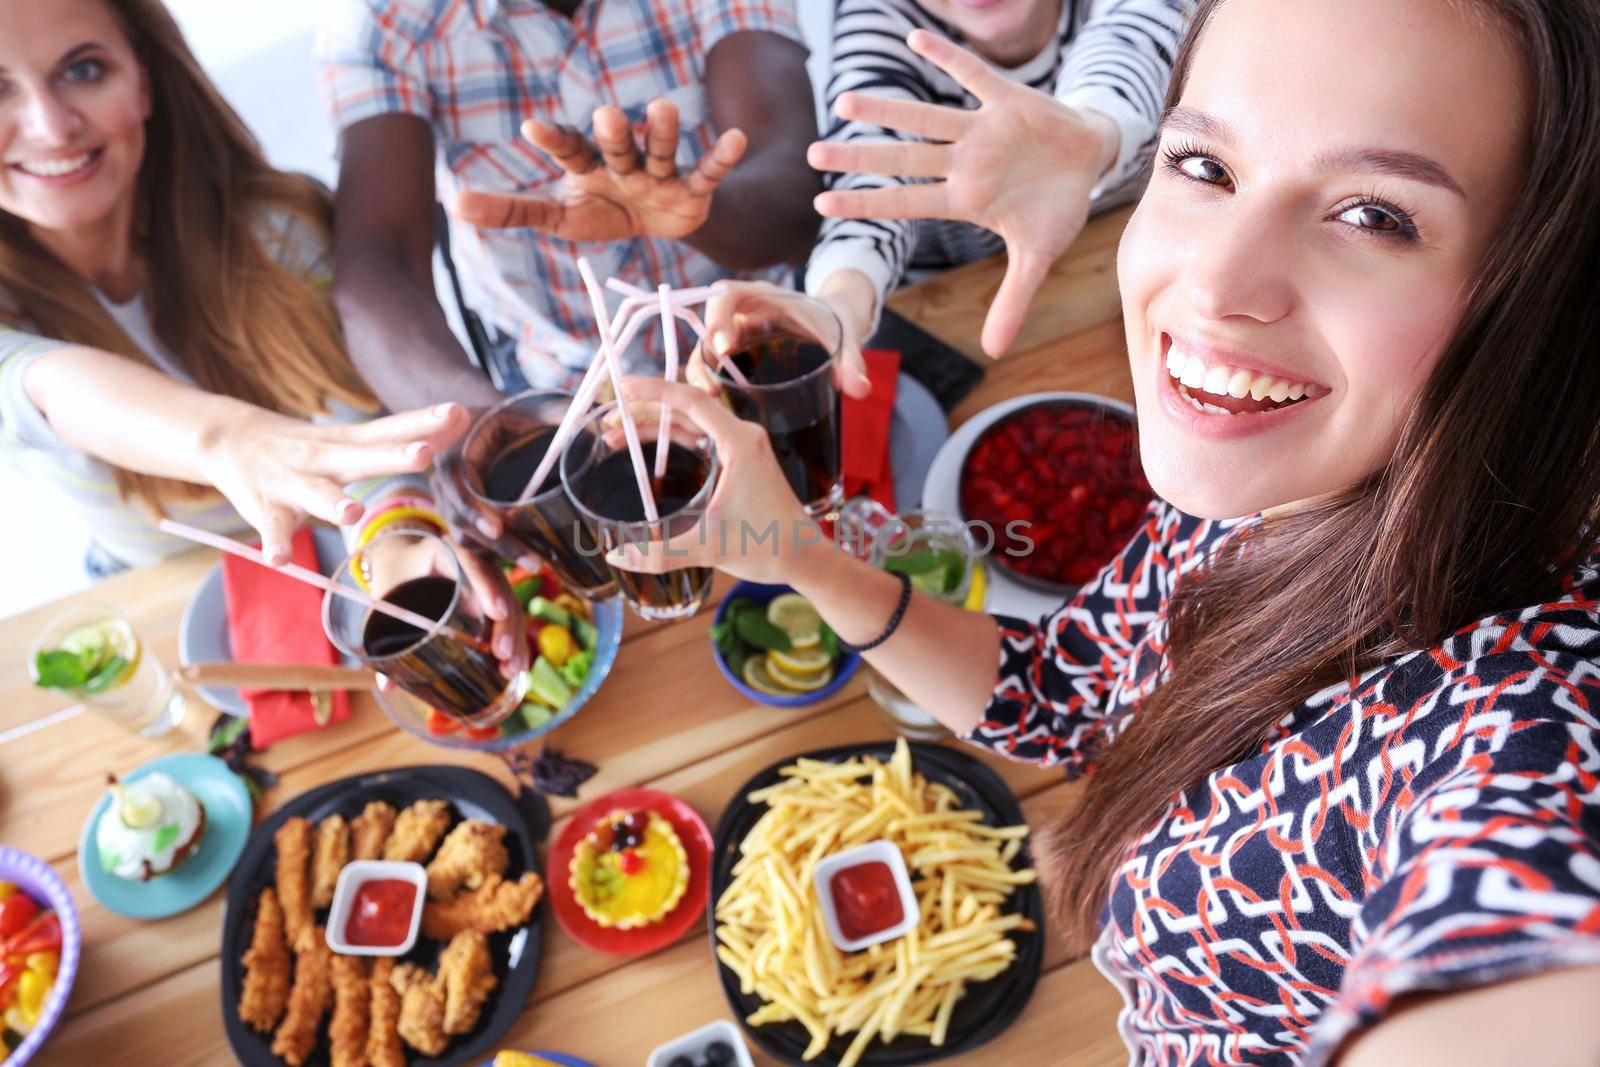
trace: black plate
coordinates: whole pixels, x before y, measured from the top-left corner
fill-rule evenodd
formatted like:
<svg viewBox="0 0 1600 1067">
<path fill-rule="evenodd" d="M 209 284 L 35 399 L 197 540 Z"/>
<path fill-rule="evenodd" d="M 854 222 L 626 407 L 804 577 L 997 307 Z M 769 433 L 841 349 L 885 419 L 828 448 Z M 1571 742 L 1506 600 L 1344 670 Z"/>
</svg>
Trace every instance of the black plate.
<svg viewBox="0 0 1600 1067">
<path fill-rule="evenodd" d="M 229 1040 L 237 1059 L 247 1067 L 283 1067 L 283 1061 L 270 1052 L 271 1035 L 260 1035 L 240 1021 L 236 1010 L 244 973 L 240 959 L 249 946 L 258 891 L 273 883 L 275 858 L 273 834 L 286 819 L 298 815 L 314 822 L 335 812 L 353 820 L 370 800 L 384 800 L 399 810 L 422 798 L 449 800 L 458 819 L 475 818 L 507 826 L 508 877 L 531 870 L 542 873 L 528 814 L 497 781 L 479 772 L 456 766 L 431 765 L 401 768 L 343 779 L 307 792 L 279 808 L 252 834 L 229 885 L 222 935 L 222 1009 Z M 442 1057 L 428 1058 L 408 1048 L 408 1067 L 444 1067 L 480 1063 L 492 1055 L 498 1039 L 521 1014 L 535 984 L 542 942 L 538 908 L 525 926 L 488 937 L 498 982 L 474 1031 L 454 1038 Z M 441 944 L 421 936 L 405 958 L 433 969 Z M 325 1016 L 318 1044 L 306 1064 L 321 1067 L 329 1063 Z"/>
<path fill-rule="evenodd" d="M 934 1062 L 970 1052 L 998 1036 L 1020 1013 L 1031 996 L 1040 975 L 1044 944 L 1043 903 L 1037 884 L 1025 884 L 1012 895 L 1010 911 L 1019 912 L 1034 922 L 1034 932 L 1012 931 L 1020 949 L 1013 967 L 987 982 L 969 985 L 955 1008 L 943 1047 L 933 1047 L 925 1038 L 903 1035 L 887 1045 L 875 1038 L 859 1062 L 868 1067 L 901 1067 Z M 835 763 L 869 754 L 886 763 L 895 751 L 893 741 L 850 745 L 796 755 L 773 764 L 739 788 L 716 828 L 707 915 L 714 960 L 716 943 L 715 905 L 729 884 L 742 840 L 768 807 L 743 800 L 751 792 L 780 781 L 779 769 L 803 758 Z M 993 771 L 968 754 L 941 746 L 910 743 L 914 770 L 929 780 L 952 788 L 964 806 L 984 812 L 986 824 L 994 826 L 1023 824 L 1025 819 L 1012 792 Z M 743 1019 L 763 1005 L 759 996 L 742 994 L 737 976 L 718 960 L 719 977 L 730 1006 L 751 1040 L 768 1054 L 788 1064 L 810 1067 L 840 1062 L 855 1034 L 835 1035 L 823 1056 L 809 1062 L 801 1058 L 811 1039 L 799 1022 L 775 1023 L 757 1027 L 746 1026 Z M 1029 852 L 1024 846 L 1012 865 L 1019 869 L 1030 864 Z"/>
</svg>

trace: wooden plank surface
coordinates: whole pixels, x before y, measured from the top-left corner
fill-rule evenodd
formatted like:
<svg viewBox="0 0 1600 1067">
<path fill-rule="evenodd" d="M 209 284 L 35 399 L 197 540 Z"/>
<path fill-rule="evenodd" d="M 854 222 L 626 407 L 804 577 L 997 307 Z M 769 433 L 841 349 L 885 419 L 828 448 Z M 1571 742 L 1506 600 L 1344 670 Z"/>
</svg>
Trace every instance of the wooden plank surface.
<svg viewBox="0 0 1600 1067">
<path fill-rule="evenodd" d="M 85 1064 L 218 1064 L 232 1062 L 220 1018 L 218 947 L 224 891 L 185 914 L 150 924 L 119 917 L 96 905 L 80 881 L 75 854 L 83 820 L 102 790 L 106 771 L 129 769 L 159 754 L 197 749 L 214 713 L 199 705 L 179 732 L 157 741 L 139 740 L 89 712 L 0 746 L 0 839 L 49 859 L 68 884 L 84 920 L 85 954 L 66 1020 L 37 1063 L 50 1067 Z M 618 664 L 592 704 L 551 738 L 561 749 L 600 766 L 584 797 L 630 785 L 647 785 L 679 795 L 713 823 L 741 783 L 766 766 L 805 750 L 890 737 L 859 677 L 819 707 L 783 710 L 748 703 L 715 671 L 707 635 L 709 610 L 688 621 L 651 627 L 630 619 Z M 985 364 L 987 377 L 952 415 L 952 425 L 1004 398 L 1043 389 L 1079 389 L 1131 400 L 1114 280 L 1116 244 L 1127 210 L 1095 221 L 1053 272 L 1011 356 L 992 363 L 976 345 L 984 312 L 1004 267 L 1000 260 L 971 265 L 898 293 L 891 306 Z M 506 1044 L 571 1049 L 602 1067 L 637 1067 L 651 1046 L 727 1013 L 702 924 L 668 950 L 628 961 L 591 953 L 565 937 L 545 911 L 547 928 L 539 985 Z M 214 552 L 199 552 L 103 581 L 88 592 L 0 621 L 0 732 L 63 709 L 61 695 L 32 688 L 25 672 L 32 641 L 54 615 L 77 603 L 113 603 L 127 612 L 152 653 L 173 665 L 182 610 L 216 561 Z M 1050 938 L 1042 980 L 1027 1010 L 997 1041 L 964 1062 L 1090 1065 L 1122 1063 L 1126 1057 L 1114 1027 L 1118 996 L 1070 946 Z M 359 697 L 350 722 L 281 743 L 258 758 L 281 779 L 267 799 L 267 809 L 327 781 L 378 768 L 441 762 L 472 766 L 510 783 L 500 760 L 426 745 L 393 726 L 367 697 Z M 1035 827 L 1058 816 L 1078 793 L 1059 774 L 981 754 L 1017 794 Z M 555 801 L 557 828 L 574 803 Z"/>
</svg>

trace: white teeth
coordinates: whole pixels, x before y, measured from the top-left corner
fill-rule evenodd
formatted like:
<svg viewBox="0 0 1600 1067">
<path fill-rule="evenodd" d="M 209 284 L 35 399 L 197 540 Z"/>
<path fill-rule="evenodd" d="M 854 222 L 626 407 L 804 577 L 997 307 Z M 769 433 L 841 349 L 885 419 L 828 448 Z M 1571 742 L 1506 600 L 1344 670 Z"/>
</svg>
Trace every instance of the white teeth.
<svg viewBox="0 0 1600 1067">
<path fill-rule="evenodd" d="M 1198 388 L 1202 386 L 1206 373 L 1206 365 L 1197 357 L 1189 355 L 1185 364 L 1180 379 L 1183 384 L 1192 388 Z"/>
<path fill-rule="evenodd" d="M 1313 386 L 1225 365 L 1208 366 L 1201 358 L 1183 350 L 1177 344 L 1171 344 L 1166 359 L 1166 370 L 1183 387 L 1180 391 L 1199 410 L 1230 414 L 1226 409 L 1205 403 L 1194 397 L 1188 390 L 1196 390 L 1217 396 L 1228 396 L 1239 399 L 1249 396 L 1257 401 L 1268 400 L 1280 404 L 1310 396 L 1314 390 Z"/>
<path fill-rule="evenodd" d="M 74 173 L 86 167 L 94 156 L 91 152 L 80 156 L 66 159 L 17 164 L 18 168 L 31 175 L 46 178 L 63 177 Z"/>
</svg>

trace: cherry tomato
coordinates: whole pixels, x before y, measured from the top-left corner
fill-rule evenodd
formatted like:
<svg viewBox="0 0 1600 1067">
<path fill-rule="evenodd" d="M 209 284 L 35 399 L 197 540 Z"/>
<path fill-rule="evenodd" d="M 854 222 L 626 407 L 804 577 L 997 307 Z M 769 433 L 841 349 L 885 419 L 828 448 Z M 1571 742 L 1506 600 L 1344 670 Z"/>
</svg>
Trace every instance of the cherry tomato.
<svg viewBox="0 0 1600 1067">
<path fill-rule="evenodd" d="M 426 726 L 429 733 L 438 736 L 453 734 L 462 728 L 460 722 L 446 713 L 436 708 L 430 708 L 427 719 Z"/>
<path fill-rule="evenodd" d="M 473 740 L 490 740 L 498 738 L 501 733 L 499 726 L 487 726 L 485 727 L 466 727 L 465 732 L 466 736 Z"/>
<path fill-rule="evenodd" d="M 25 893 L 17 892 L 0 901 L 0 938 L 10 938 L 19 933 L 37 914 L 39 910 L 37 903 Z"/>
<path fill-rule="evenodd" d="M 564 587 L 562 581 L 552 568 L 547 563 L 542 565 L 540 570 L 541 582 L 541 594 L 552 600 L 564 591 Z"/>
<path fill-rule="evenodd" d="M 36 916 L 24 930 L 5 946 L 5 954 L 10 955 L 25 956 L 32 953 L 58 951 L 63 943 L 59 917 L 53 912 L 45 912 Z"/>
</svg>

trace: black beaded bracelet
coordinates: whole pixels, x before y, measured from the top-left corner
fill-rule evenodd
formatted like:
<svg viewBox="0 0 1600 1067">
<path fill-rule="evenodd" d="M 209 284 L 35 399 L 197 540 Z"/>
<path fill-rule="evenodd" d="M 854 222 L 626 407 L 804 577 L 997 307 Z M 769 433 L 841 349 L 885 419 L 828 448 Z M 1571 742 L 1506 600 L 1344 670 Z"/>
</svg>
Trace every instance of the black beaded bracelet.
<svg viewBox="0 0 1600 1067">
<path fill-rule="evenodd" d="M 894 634 L 902 621 L 910 603 L 913 589 L 910 576 L 901 572 L 894 572 L 901 582 L 901 593 L 896 607 L 883 632 L 869 642 L 859 645 L 854 645 L 840 638 L 838 644 L 843 651 L 859 655 L 880 646 Z"/>
</svg>

